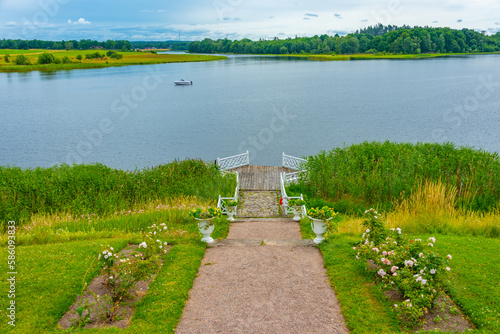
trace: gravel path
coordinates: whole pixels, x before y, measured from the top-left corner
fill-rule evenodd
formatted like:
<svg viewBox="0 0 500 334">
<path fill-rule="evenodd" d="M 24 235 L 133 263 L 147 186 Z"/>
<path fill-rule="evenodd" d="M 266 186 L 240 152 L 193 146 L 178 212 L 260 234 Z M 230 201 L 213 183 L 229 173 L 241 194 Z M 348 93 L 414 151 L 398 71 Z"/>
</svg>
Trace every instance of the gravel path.
<svg viewBox="0 0 500 334">
<path fill-rule="evenodd" d="M 254 245 L 239 247 L 224 246 L 207 249 L 181 320 L 175 333 L 348 333 L 335 293 L 329 284 L 321 254 L 316 247 L 291 246 L 284 243 L 284 246 Z M 232 224 L 228 239 L 241 240 L 248 238 L 259 238 L 275 240 L 300 239 L 298 224 L 289 221 L 269 220 Z"/>
</svg>

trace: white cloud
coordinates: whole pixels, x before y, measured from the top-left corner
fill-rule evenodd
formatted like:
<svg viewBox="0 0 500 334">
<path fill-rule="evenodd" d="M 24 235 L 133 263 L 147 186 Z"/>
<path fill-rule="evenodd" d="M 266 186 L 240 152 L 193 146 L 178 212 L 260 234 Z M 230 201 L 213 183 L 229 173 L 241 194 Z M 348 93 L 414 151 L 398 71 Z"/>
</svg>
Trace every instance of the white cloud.
<svg viewBox="0 0 500 334">
<path fill-rule="evenodd" d="M 85 18 L 80 18 L 76 21 L 72 21 L 71 19 L 68 19 L 68 24 L 79 25 L 87 25 L 91 24 L 91 22 L 84 19 Z"/>
</svg>

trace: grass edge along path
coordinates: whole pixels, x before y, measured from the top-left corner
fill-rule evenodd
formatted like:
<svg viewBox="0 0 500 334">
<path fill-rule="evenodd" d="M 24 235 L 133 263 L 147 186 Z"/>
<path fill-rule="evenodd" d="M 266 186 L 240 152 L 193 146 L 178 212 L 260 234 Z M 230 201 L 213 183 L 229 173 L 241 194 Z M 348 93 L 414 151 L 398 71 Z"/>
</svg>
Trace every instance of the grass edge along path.
<svg viewBox="0 0 500 334">
<path fill-rule="evenodd" d="M 390 307 L 390 302 L 386 300 L 383 294 L 373 282 L 371 278 L 363 271 L 365 269 L 351 259 L 352 242 L 356 241 L 355 238 L 344 236 L 321 243 L 320 248 L 331 284 L 337 295 L 347 326 L 352 333 L 389 333 L 400 332 L 395 312 Z"/>
<path fill-rule="evenodd" d="M 337 295 L 348 329 L 353 333 L 389 333 L 400 332 L 395 312 L 391 310 L 389 303 L 370 277 L 353 257 L 352 252 L 352 243 L 356 242 L 359 238 L 343 234 L 322 242 L 319 246 L 332 287 Z M 300 220 L 300 228 L 303 239 L 311 239 L 315 237 L 311 229 L 308 218 Z"/>
<path fill-rule="evenodd" d="M 482 236 L 430 235 L 412 235 L 411 237 L 427 239 L 431 236 L 436 237 L 436 251 L 453 256 L 451 276 L 446 285 L 446 292 L 469 318 L 476 328 L 472 333 L 500 333 L 500 292 L 498 280 L 500 269 L 500 243 L 498 239 L 487 238 Z M 349 329 L 354 333 L 378 333 L 401 332 L 395 312 L 391 308 L 391 303 L 387 301 L 381 290 L 373 282 L 373 278 L 354 258 L 355 254 L 352 250 L 352 244 L 361 238 L 350 234 L 336 234 L 319 245 L 331 283 L 336 293 Z M 307 219 L 302 219 L 300 225 L 303 238 L 309 239 L 314 237 Z"/>
<path fill-rule="evenodd" d="M 125 332 L 135 333 L 158 332 L 174 332 L 177 325 L 182 315 L 184 307 L 189 296 L 189 292 L 192 287 L 206 249 L 206 245 L 201 242 L 180 244 L 173 247 L 167 255 L 167 261 L 153 282 L 145 298 L 140 302 L 132 319 L 132 325 Z"/>
</svg>

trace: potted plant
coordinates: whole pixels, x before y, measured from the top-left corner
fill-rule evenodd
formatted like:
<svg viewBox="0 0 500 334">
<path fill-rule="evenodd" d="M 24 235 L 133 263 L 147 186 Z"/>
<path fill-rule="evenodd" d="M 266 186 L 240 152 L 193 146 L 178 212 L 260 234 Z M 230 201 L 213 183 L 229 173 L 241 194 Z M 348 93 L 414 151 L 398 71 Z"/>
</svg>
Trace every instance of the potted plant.
<svg viewBox="0 0 500 334">
<path fill-rule="evenodd" d="M 292 209 L 294 215 L 293 220 L 295 221 L 299 221 L 302 217 L 302 206 L 306 205 L 305 204 L 305 201 L 299 198 L 292 198 L 288 200 L 288 207 L 289 205 Z"/>
<path fill-rule="evenodd" d="M 321 208 L 311 208 L 307 210 L 308 217 L 312 220 L 311 227 L 313 231 L 316 235 L 316 237 L 313 241 L 317 244 L 324 240 L 323 235 L 325 233 L 327 226 L 327 222 L 333 218 L 337 214 L 331 207 L 325 206 Z"/>
<path fill-rule="evenodd" d="M 228 217 L 229 217 L 228 220 L 230 221 L 234 221 L 233 215 L 234 216 L 236 216 L 237 211 L 237 207 L 239 203 L 237 200 L 230 200 L 226 202 L 225 203 L 226 209 Z"/>
<path fill-rule="evenodd" d="M 214 224 L 216 223 L 212 220 L 221 216 L 222 214 L 220 208 L 215 208 L 209 207 L 207 208 L 197 208 L 190 212 L 190 215 L 198 222 L 197 224 L 200 232 L 204 237 L 200 240 L 209 243 L 211 243 L 215 240 L 210 236 L 214 229 Z"/>
</svg>

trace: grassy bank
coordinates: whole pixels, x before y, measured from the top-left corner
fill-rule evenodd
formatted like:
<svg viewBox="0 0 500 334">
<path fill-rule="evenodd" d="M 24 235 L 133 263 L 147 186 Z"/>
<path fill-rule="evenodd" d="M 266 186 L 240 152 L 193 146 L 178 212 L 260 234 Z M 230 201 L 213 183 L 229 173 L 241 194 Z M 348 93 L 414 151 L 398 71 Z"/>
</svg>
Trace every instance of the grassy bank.
<svg viewBox="0 0 500 334">
<path fill-rule="evenodd" d="M 440 185 L 435 189 L 445 192 L 441 196 L 452 198 L 455 209 L 487 212 L 497 209 L 500 202 L 500 159 L 498 154 L 464 147 L 458 148 L 451 143 L 441 144 L 421 144 L 378 142 L 364 142 L 364 143 L 338 148 L 309 157 L 305 168 L 308 172 L 307 181 L 303 181 L 297 186 L 292 187 L 294 192 L 303 192 L 311 198 L 318 198 L 337 203 L 338 210 L 345 206 L 359 213 L 372 206 L 385 210 L 393 209 L 403 201 L 414 195 L 421 189 L 430 187 L 429 183 Z"/>
<path fill-rule="evenodd" d="M 132 172 L 113 169 L 100 164 L 68 166 L 64 165 L 47 168 L 24 169 L 13 167 L 0 167 L 0 221 L 5 225 L 7 221 L 14 220 L 19 227 L 32 222 L 32 218 L 47 215 L 61 217 L 82 218 L 88 220 L 106 216 L 111 216 L 117 213 L 144 210 L 155 205 L 155 200 L 159 206 L 163 200 L 167 206 L 172 198 L 183 196 L 194 196 L 200 199 L 214 201 L 220 195 L 233 195 L 236 182 L 234 175 L 230 174 L 222 175 L 216 166 L 197 160 L 186 160 Z"/>
<path fill-rule="evenodd" d="M 112 58 L 106 55 L 107 50 L 72 50 L 68 51 L 62 50 L 0 50 L 0 72 L 11 72 L 40 70 L 44 71 L 95 68 L 100 68 L 118 66 L 171 63 L 186 62 L 212 61 L 217 60 L 228 59 L 224 56 L 193 55 L 175 54 L 161 54 L 141 52 L 117 52 L 124 57 L 120 59 Z M 44 65 L 37 64 L 38 57 L 47 51 L 55 57 L 61 59 L 67 56 L 71 62 L 58 64 L 53 63 Z M 31 65 L 16 65 L 15 58 L 19 55 L 24 55 L 29 61 Z M 96 59 L 86 59 L 85 55 L 98 52 L 104 56 Z M 9 55 L 9 62 L 5 62 L 4 55 Z M 80 57 L 83 59 L 76 59 Z"/>
<path fill-rule="evenodd" d="M 337 61 L 360 60 L 390 59 L 423 59 L 443 57 L 456 57 L 476 55 L 489 54 L 499 54 L 497 51 L 492 53 L 476 53 L 472 54 L 468 53 L 441 53 L 419 54 L 363 54 L 341 55 L 297 55 L 297 57 L 306 57 L 311 60 L 326 61 Z"/>
</svg>

